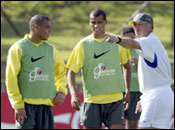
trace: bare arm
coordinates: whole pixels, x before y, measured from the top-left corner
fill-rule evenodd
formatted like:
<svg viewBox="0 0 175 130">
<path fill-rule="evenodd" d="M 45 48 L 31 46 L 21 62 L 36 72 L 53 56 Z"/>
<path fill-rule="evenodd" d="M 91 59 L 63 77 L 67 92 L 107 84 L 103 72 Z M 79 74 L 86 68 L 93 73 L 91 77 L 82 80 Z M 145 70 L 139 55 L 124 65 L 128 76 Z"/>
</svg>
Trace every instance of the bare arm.
<svg viewBox="0 0 175 130">
<path fill-rule="evenodd" d="M 130 86 L 131 74 L 131 70 L 130 66 L 129 61 L 127 63 L 123 65 L 124 79 L 125 79 L 126 91 L 130 91 Z"/>
<path fill-rule="evenodd" d="M 120 43 L 119 44 L 124 47 L 130 49 L 137 49 L 141 50 L 141 48 L 138 42 L 135 40 L 131 38 L 127 37 L 123 37 L 120 39 L 122 39 Z"/>
<path fill-rule="evenodd" d="M 121 39 L 121 41 L 119 44 L 120 45 L 124 47 L 124 48 L 131 49 L 137 49 L 141 50 L 141 48 L 138 42 L 135 40 L 131 38 L 127 37 L 123 37 L 121 38 L 119 36 L 115 35 L 108 34 L 107 37 L 108 35 L 108 40 L 107 38 L 106 42 L 118 42 L 119 40 L 120 39 Z"/>
<path fill-rule="evenodd" d="M 127 110 L 129 108 L 130 100 L 130 84 L 131 74 L 131 70 L 130 66 L 129 61 L 127 63 L 123 65 L 124 80 L 125 82 L 126 90 L 125 99 L 124 106 L 125 108 L 123 109 Z"/>
<path fill-rule="evenodd" d="M 68 73 L 68 84 L 71 96 L 71 103 L 72 107 L 74 110 L 78 110 L 79 112 L 80 108 L 81 102 L 78 96 L 77 95 L 76 89 L 75 86 L 76 86 L 75 83 L 75 79 L 76 73 L 72 72 L 74 71 L 69 70 Z"/>
</svg>

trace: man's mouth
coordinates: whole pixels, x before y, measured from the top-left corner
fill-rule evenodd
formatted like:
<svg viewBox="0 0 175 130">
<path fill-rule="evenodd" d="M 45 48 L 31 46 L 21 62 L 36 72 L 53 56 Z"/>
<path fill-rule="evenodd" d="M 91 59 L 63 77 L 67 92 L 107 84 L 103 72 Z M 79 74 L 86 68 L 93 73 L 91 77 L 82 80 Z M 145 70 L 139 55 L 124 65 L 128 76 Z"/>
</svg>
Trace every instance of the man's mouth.
<svg viewBox="0 0 175 130">
<path fill-rule="evenodd" d="M 94 31 L 99 31 L 101 29 L 94 29 Z"/>
</svg>

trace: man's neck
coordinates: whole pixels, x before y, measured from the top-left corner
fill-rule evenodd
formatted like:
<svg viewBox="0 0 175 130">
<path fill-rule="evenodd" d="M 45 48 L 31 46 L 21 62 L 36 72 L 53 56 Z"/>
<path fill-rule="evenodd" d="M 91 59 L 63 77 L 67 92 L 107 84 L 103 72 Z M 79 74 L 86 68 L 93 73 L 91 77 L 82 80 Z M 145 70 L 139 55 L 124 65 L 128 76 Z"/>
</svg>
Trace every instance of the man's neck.
<svg viewBox="0 0 175 130">
<path fill-rule="evenodd" d="M 37 37 L 37 36 L 32 33 L 30 33 L 28 38 L 29 38 L 30 41 L 34 43 L 41 43 L 42 40 Z"/>
<path fill-rule="evenodd" d="M 101 34 L 94 34 L 93 32 L 93 37 L 97 39 L 100 39 L 105 37 L 106 36 L 105 33 Z"/>
<path fill-rule="evenodd" d="M 147 37 L 154 31 L 150 31 L 150 32 L 143 34 L 139 36 L 137 36 L 138 38 Z"/>
</svg>

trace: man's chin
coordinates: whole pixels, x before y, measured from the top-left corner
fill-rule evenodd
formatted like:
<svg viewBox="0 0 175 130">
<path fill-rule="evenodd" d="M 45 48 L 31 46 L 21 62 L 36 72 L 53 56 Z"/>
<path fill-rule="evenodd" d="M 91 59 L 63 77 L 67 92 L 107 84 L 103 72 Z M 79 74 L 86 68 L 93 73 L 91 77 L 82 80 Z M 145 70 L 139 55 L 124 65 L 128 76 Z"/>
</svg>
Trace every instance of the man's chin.
<svg viewBox="0 0 175 130">
<path fill-rule="evenodd" d="M 44 38 L 41 40 L 48 40 L 48 38 Z"/>
<path fill-rule="evenodd" d="M 97 35 L 102 33 L 100 32 L 94 31 L 93 33 Z"/>
</svg>

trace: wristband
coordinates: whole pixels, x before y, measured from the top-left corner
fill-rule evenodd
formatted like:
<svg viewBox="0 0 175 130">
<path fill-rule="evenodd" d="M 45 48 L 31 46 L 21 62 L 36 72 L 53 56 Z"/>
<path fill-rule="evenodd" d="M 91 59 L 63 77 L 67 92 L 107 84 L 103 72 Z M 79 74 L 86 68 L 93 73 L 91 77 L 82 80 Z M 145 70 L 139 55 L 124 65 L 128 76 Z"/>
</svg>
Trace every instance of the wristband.
<svg viewBox="0 0 175 130">
<path fill-rule="evenodd" d="M 119 44 L 122 40 L 119 36 L 118 36 L 119 41 L 115 43 Z"/>
</svg>

